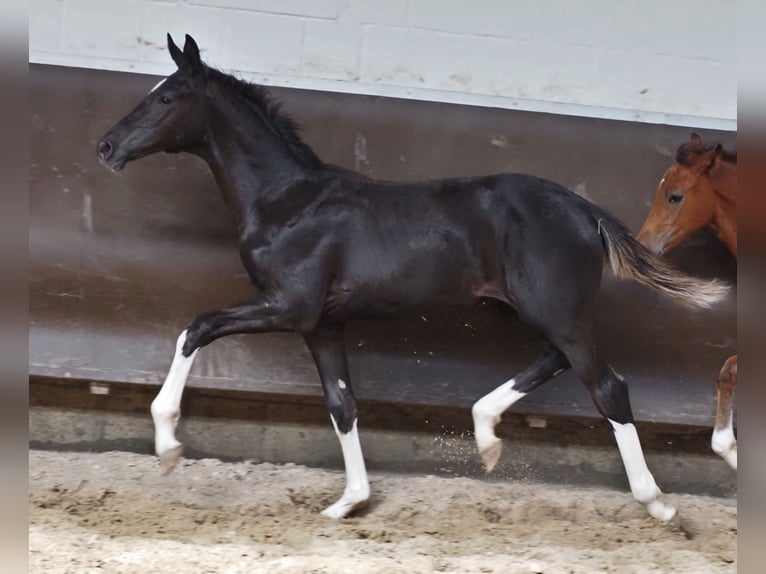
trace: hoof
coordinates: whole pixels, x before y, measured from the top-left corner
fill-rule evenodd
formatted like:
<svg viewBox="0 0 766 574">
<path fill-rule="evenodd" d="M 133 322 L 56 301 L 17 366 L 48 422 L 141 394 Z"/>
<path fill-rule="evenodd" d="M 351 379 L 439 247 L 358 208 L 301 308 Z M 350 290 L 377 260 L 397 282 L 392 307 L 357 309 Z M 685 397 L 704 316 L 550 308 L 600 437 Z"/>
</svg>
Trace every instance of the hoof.
<svg viewBox="0 0 766 574">
<path fill-rule="evenodd" d="M 489 473 L 494 469 L 500 457 L 502 450 L 502 441 L 495 436 L 494 439 L 489 445 L 479 449 L 480 455 L 482 459 L 486 472 Z"/>
<path fill-rule="evenodd" d="M 648 513 L 654 518 L 662 522 L 667 523 L 671 522 L 677 515 L 677 512 L 675 508 L 662 502 L 658 498 L 648 503 L 646 506 Z"/>
<path fill-rule="evenodd" d="M 183 446 L 180 442 L 179 444 L 169 449 L 162 453 L 158 453 L 163 471 L 163 475 L 166 476 L 172 472 L 180 459 L 183 450 Z"/>
<path fill-rule="evenodd" d="M 357 501 L 347 501 L 342 498 L 340 500 L 322 511 L 320 514 L 328 518 L 336 520 L 344 518 L 350 514 L 367 506 L 368 502 L 368 499 Z"/>
</svg>

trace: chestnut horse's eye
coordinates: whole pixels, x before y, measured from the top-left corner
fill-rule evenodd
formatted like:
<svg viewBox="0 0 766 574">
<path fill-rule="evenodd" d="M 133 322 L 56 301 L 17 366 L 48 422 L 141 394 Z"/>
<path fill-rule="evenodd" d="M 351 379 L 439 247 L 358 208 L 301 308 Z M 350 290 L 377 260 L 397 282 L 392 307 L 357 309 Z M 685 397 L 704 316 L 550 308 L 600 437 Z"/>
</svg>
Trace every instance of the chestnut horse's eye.
<svg viewBox="0 0 766 574">
<path fill-rule="evenodd" d="M 171 102 L 170 98 L 167 98 L 169 97 L 163 95 L 162 97 L 161 95 L 160 102 L 163 104 L 170 104 Z"/>
<path fill-rule="evenodd" d="M 671 193 L 668 198 L 668 202 L 672 204 L 680 203 L 683 199 L 683 195 L 675 193 Z"/>
</svg>

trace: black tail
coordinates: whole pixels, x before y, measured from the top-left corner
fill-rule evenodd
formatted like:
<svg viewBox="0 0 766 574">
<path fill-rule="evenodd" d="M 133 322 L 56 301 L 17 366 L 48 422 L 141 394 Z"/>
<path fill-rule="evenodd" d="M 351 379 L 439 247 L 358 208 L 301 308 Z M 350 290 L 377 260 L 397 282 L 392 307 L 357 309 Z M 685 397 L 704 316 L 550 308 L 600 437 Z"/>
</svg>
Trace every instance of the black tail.
<svg viewBox="0 0 766 574">
<path fill-rule="evenodd" d="M 674 268 L 635 239 L 624 225 L 605 213 L 596 217 L 598 230 L 604 240 L 607 258 L 614 274 L 618 277 L 637 281 L 663 293 L 686 305 L 701 308 L 708 308 L 726 298 L 730 287 L 717 280 L 700 280 L 687 275 Z"/>
</svg>

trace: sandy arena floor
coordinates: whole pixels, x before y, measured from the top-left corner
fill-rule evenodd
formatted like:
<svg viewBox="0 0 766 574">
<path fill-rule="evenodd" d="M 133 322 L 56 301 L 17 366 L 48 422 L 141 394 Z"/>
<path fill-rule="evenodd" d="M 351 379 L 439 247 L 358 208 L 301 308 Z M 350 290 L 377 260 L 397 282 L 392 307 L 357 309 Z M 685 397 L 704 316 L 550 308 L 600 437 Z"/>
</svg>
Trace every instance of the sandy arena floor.
<svg viewBox="0 0 766 574">
<path fill-rule="evenodd" d="M 225 463 L 215 460 L 183 461 L 171 476 L 162 477 L 156 458 L 121 452 L 93 454 L 30 451 L 29 540 L 30 573 L 120 573 L 417 573 L 440 572 L 473 573 L 695 573 L 736 572 L 737 501 L 675 494 L 667 497 L 681 512 L 692 539 L 680 530 L 656 524 L 626 492 L 597 489 L 570 489 L 557 486 L 483 482 L 471 479 L 371 474 L 374 501 L 358 516 L 335 523 L 316 514 L 339 496 L 343 487 L 343 473 L 288 465 Z"/>
</svg>

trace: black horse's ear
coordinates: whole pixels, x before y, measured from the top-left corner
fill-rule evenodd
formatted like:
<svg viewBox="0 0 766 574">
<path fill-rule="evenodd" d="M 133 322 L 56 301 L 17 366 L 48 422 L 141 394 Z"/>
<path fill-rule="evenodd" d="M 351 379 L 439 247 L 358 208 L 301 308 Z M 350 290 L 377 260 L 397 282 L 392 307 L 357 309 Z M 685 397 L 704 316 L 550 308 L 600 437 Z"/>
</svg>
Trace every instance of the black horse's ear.
<svg viewBox="0 0 766 574">
<path fill-rule="evenodd" d="M 185 68 L 187 64 L 185 55 L 178 46 L 174 42 L 170 34 L 168 32 L 167 37 L 167 41 L 168 49 L 173 60 L 176 64 L 179 69 Z"/>
<path fill-rule="evenodd" d="M 199 49 L 194 39 L 190 35 L 186 34 L 185 39 L 185 43 L 183 53 L 190 71 L 194 72 L 202 68 L 202 64 Z"/>
<path fill-rule="evenodd" d="M 690 143 L 691 143 L 695 145 L 700 145 L 701 143 L 701 139 L 700 137 L 696 132 L 692 132 L 690 138 Z"/>
</svg>

